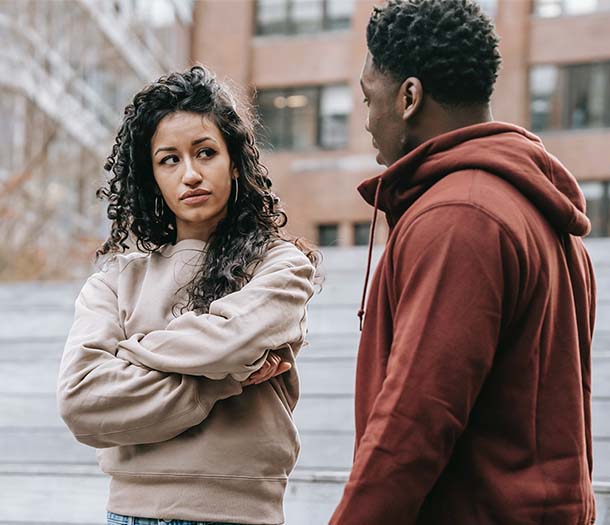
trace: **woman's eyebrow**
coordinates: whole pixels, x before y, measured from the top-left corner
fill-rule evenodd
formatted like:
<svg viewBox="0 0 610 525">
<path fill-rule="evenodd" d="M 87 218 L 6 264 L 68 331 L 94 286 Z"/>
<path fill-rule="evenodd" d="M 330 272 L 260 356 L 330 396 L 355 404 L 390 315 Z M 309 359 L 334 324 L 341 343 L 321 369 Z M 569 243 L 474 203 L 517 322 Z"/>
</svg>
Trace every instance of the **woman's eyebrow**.
<svg viewBox="0 0 610 525">
<path fill-rule="evenodd" d="M 205 136 L 194 140 L 191 144 L 193 146 L 197 145 L 207 140 L 211 140 L 217 144 L 217 142 L 213 137 L 209 136 Z M 171 146 L 167 146 L 169 147 L 161 147 L 156 150 L 154 154 L 155 155 L 160 152 L 167 151 L 176 151 L 177 149 L 178 148 Z"/>
<path fill-rule="evenodd" d="M 214 142 L 218 142 L 215 139 L 209 136 L 205 136 L 195 140 L 190 144 L 193 146 L 199 144 L 205 141 L 206 140 L 210 140 Z"/>
<path fill-rule="evenodd" d="M 170 146 L 168 147 L 161 147 L 156 150 L 154 154 L 155 155 L 160 152 L 165 151 L 176 151 L 177 148 Z"/>
</svg>

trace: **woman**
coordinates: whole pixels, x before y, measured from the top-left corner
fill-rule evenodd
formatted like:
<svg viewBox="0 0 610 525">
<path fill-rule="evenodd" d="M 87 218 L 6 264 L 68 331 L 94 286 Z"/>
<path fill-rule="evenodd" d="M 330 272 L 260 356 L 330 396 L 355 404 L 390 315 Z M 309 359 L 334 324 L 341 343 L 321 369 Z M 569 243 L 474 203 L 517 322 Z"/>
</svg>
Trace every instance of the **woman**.
<svg viewBox="0 0 610 525">
<path fill-rule="evenodd" d="M 167 520 L 176 523 L 280 524 L 284 522 L 282 504 L 287 478 L 298 456 L 299 441 L 291 415 L 298 397 L 298 377 L 292 365 L 306 332 L 306 305 L 313 293 L 315 253 L 304 254 L 299 242 L 289 242 L 281 232 L 286 220 L 259 158 L 250 121 L 240 116 L 230 95 L 205 68 L 195 67 L 182 74 L 171 74 L 144 88 L 126 108 L 124 120 L 105 168 L 114 175 L 98 195 L 109 199 L 108 216 L 113 221 L 110 236 L 97 255 L 114 255 L 103 270 L 89 277 L 76 301 L 74 322 L 64 350 L 58 386 L 59 409 L 64 421 L 80 442 L 96 447 L 99 465 L 111 478 L 107 523 L 144 524 Z M 131 233 L 140 252 L 121 255 Z"/>
</svg>

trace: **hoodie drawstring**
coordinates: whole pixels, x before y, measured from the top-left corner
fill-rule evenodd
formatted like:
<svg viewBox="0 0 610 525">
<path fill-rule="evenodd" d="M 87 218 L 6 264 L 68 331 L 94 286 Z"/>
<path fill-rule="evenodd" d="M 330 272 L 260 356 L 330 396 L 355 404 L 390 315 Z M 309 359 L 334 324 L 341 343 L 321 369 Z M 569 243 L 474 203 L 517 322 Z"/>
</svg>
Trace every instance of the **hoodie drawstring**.
<svg viewBox="0 0 610 525">
<path fill-rule="evenodd" d="M 374 212 L 370 230 L 367 265 L 366 273 L 360 308 L 358 312 L 359 322 L 359 328 L 361 332 L 363 328 L 363 322 L 365 314 L 365 304 L 372 261 L 372 253 L 374 242 L 374 237 L 378 212 L 378 207 L 380 191 L 382 180 L 381 176 L 379 177 L 375 194 L 374 203 Z"/>
</svg>

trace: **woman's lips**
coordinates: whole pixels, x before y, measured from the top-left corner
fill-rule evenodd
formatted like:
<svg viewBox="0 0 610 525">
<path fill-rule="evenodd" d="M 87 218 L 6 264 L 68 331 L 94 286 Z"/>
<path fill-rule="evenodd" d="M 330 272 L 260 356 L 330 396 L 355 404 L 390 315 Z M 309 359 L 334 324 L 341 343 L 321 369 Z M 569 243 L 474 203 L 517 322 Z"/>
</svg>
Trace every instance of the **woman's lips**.
<svg viewBox="0 0 610 525">
<path fill-rule="evenodd" d="M 211 194 L 200 194 L 202 195 L 198 195 L 190 197 L 184 198 L 181 202 L 188 205 L 195 205 L 200 204 L 205 202 L 209 199 Z"/>
</svg>

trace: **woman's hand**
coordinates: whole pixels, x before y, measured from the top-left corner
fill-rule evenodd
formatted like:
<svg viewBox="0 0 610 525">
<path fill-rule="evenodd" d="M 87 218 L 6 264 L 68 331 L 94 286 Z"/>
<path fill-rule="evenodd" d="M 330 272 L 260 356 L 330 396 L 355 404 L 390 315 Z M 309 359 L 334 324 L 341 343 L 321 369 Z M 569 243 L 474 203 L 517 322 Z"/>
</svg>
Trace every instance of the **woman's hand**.
<svg viewBox="0 0 610 525">
<path fill-rule="evenodd" d="M 292 367 L 291 363 L 282 360 L 280 356 L 274 352 L 270 352 L 265 362 L 261 368 L 249 376 L 249 378 L 241 383 L 244 386 L 248 386 L 254 384 L 259 384 L 279 375 L 291 369 Z"/>
</svg>

